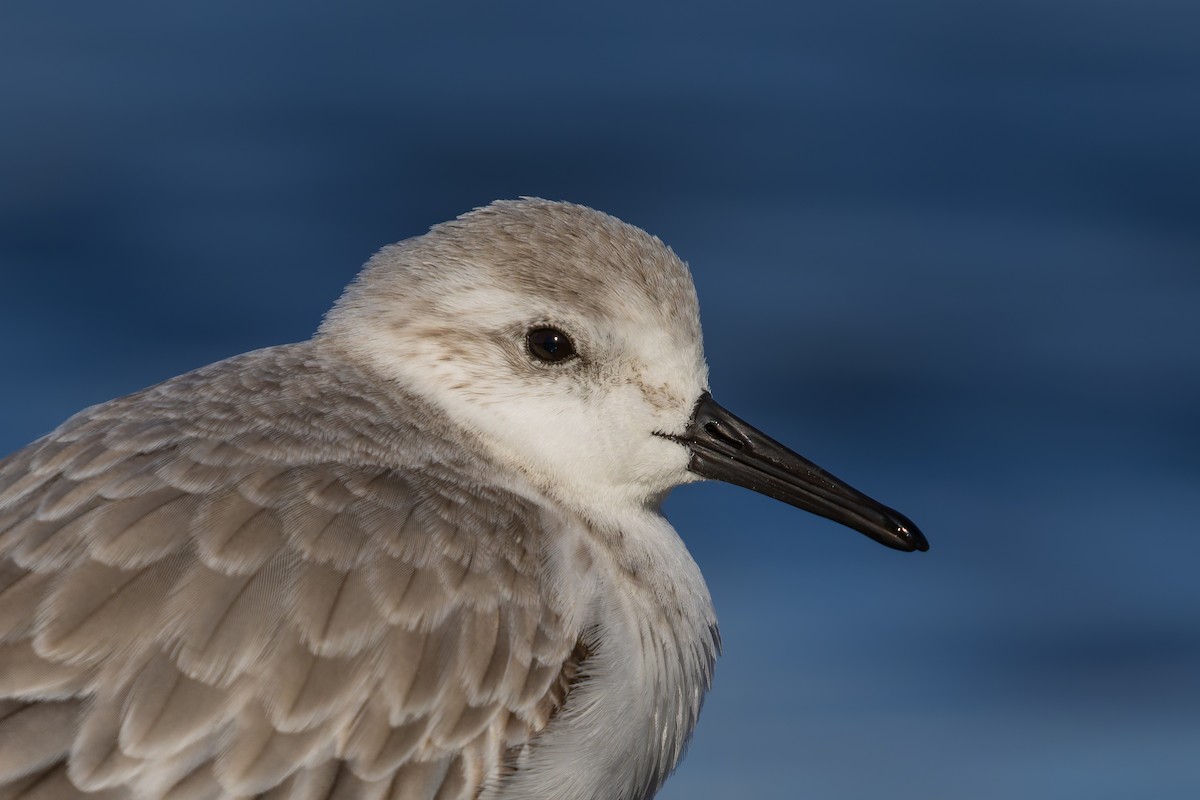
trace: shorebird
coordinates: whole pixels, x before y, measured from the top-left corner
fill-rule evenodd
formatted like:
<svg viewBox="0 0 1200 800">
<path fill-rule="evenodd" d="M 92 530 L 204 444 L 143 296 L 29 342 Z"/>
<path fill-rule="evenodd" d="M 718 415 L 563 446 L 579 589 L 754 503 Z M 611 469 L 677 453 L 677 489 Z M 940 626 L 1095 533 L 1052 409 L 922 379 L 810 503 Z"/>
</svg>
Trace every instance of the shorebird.
<svg viewBox="0 0 1200 800">
<path fill-rule="evenodd" d="M 107 798 L 191 800 L 245 798 L 642 800 L 653 796 L 676 765 L 698 717 L 719 646 L 715 613 L 699 568 L 658 508 L 673 486 L 708 478 L 729 481 L 833 519 L 898 550 L 925 550 L 926 539 L 906 517 L 866 497 L 723 409 L 710 397 L 695 290 L 687 267 L 661 241 L 610 216 L 577 205 L 527 199 L 494 203 L 378 252 L 343 294 L 311 340 L 246 353 L 83 411 L 0 464 L 0 798 Z"/>
</svg>

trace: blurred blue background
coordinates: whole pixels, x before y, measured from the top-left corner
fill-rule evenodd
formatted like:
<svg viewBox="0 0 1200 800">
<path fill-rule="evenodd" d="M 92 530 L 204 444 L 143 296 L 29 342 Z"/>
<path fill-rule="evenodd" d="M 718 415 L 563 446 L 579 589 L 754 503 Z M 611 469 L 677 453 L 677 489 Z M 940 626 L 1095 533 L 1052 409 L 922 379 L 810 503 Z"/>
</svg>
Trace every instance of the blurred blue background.
<svg viewBox="0 0 1200 800">
<path fill-rule="evenodd" d="M 304 338 L 372 250 L 498 197 L 535 195 L 590 204 L 659 234 L 692 264 L 701 298 L 715 394 L 723 404 L 923 525 L 931 553 L 907 556 L 743 490 L 708 484 L 678 490 L 666 508 L 708 576 L 727 647 L 690 753 L 662 798 L 1200 798 L 1200 321 L 1200 6 L 1192 2 L 1100 0 L 606 4 L 205 2 L 61 4 L 8 0 L 0 14 L 0 452 L 15 450 L 79 409 L 239 351 Z"/>
</svg>

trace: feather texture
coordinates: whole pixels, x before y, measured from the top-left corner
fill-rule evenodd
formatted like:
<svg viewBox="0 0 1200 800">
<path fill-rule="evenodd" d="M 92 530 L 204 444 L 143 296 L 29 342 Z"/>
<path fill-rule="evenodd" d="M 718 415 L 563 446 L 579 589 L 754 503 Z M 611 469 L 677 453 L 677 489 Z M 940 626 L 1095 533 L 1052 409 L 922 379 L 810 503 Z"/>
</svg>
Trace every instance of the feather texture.
<svg viewBox="0 0 1200 800">
<path fill-rule="evenodd" d="M 379 447 L 413 413 L 360 387 L 313 384 L 311 345 L 261 351 L 81 413 L 54 433 L 0 464 L 0 702 L 27 703 L 0 722 L 0 797 L 87 796 L 198 798 L 473 797 L 484 779 L 484 766 L 501 760 L 510 717 L 535 720 L 575 642 L 536 576 L 543 511 L 512 495 L 494 522 L 469 511 L 473 500 L 498 490 L 464 483 L 457 447 L 434 431 L 409 428 L 410 451 Z M 274 418 L 260 409 L 271 404 L 290 407 L 299 397 L 320 398 L 325 413 Z M 537 637 L 541 657 L 560 664 L 530 669 Z M 504 535 L 513 528 L 525 534 L 518 542 Z M 417 483 L 401 471 L 420 467 Z M 458 753 L 473 752 L 470 770 Z"/>
</svg>

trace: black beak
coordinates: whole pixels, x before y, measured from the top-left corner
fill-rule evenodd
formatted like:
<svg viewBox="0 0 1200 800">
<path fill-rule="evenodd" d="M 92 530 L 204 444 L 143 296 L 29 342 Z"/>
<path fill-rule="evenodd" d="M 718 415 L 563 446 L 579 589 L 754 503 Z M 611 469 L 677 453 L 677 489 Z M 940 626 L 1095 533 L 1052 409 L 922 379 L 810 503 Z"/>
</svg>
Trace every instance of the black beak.
<svg viewBox="0 0 1200 800">
<path fill-rule="evenodd" d="M 687 430 L 680 436 L 665 436 L 689 448 L 692 454 L 689 469 L 698 475 L 739 485 L 848 526 L 889 547 L 904 551 L 927 550 L 928 544 L 923 534 L 907 517 L 871 499 L 743 421 L 722 407 L 706 392 L 700 397 Z"/>
</svg>

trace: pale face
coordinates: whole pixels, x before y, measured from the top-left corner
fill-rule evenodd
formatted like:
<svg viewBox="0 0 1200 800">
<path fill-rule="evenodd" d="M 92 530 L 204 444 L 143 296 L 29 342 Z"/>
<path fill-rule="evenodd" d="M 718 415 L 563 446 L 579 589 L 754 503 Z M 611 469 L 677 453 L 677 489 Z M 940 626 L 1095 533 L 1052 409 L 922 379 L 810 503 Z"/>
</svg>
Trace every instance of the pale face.
<svg viewBox="0 0 1200 800">
<path fill-rule="evenodd" d="M 707 371 L 697 337 L 677 335 L 649 301 L 626 303 L 618 308 L 582 307 L 548 297 L 529 296 L 499 286 L 459 285 L 427 296 L 420 315 L 372 331 L 371 356 L 375 366 L 444 408 L 457 422 L 480 434 L 481 443 L 497 458 L 529 476 L 538 487 L 594 516 L 619 507 L 656 505 L 671 487 L 699 478 L 687 470 L 689 451 L 656 433 L 679 434 L 685 430 L 697 400 L 707 387 Z"/>
</svg>

